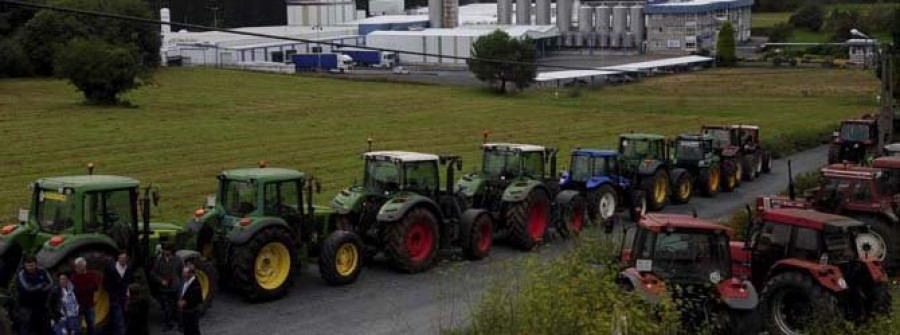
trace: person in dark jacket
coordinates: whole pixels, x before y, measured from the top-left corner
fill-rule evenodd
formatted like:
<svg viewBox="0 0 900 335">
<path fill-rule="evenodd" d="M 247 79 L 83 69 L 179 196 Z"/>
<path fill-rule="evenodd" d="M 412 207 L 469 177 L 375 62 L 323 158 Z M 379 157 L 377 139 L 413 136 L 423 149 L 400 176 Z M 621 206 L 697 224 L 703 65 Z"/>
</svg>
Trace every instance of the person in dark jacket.
<svg viewBox="0 0 900 335">
<path fill-rule="evenodd" d="M 100 276 L 97 272 L 87 268 L 87 262 L 85 258 L 79 257 L 74 261 L 75 271 L 71 276 L 71 280 L 75 287 L 75 294 L 77 298 L 79 307 L 80 318 L 86 326 L 86 335 L 96 335 L 95 324 L 94 296 L 100 287 Z"/>
<path fill-rule="evenodd" d="M 124 335 L 126 330 L 125 317 L 125 311 L 128 301 L 128 287 L 133 282 L 134 276 L 133 270 L 129 263 L 129 257 L 126 251 L 121 251 L 118 256 L 116 261 L 107 269 L 107 273 L 104 277 L 104 286 L 109 296 L 110 308 L 110 312 L 112 319 L 108 333 L 111 335 Z"/>
<path fill-rule="evenodd" d="M 52 278 L 48 271 L 38 267 L 35 256 L 27 256 L 24 260 L 23 268 L 16 273 L 16 282 L 18 293 L 18 302 L 19 334 L 24 335 L 47 335 L 51 334 L 50 320 L 47 310 L 49 294 L 53 286 Z"/>
<path fill-rule="evenodd" d="M 136 284 L 131 284 L 128 289 L 129 291 L 129 301 L 127 307 L 127 315 L 126 322 L 127 324 L 126 335 L 148 335 L 148 320 L 149 302 L 142 294 L 140 285 Z"/>
<path fill-rule="evenodd" d="M 157 288 L 156 295 L 163 312 L 164 326 L 164 330 L 168 331 L 173 329 L 177 322 L 178 313 L 177 306 L 178 290 L 180 287 L 180 277 L 183 266 L 181 259 L 173 255 L 172 246 L 168 244 L 164 245 L 161 253 L 154 263 L 151 272 L 151 276 Z"/>
<path fill-rule="evenodd" d="M 182 272 L 183 283 L 180 291 L 178 304 L 181 314 L 183 333 L 186 335 L 200 335 L 199 324 L 199 307 L 202 302 L 202 290 L 200 285 L 195 276 L 195 269 L 191 266 L 185 266 Z"/>
</svg>

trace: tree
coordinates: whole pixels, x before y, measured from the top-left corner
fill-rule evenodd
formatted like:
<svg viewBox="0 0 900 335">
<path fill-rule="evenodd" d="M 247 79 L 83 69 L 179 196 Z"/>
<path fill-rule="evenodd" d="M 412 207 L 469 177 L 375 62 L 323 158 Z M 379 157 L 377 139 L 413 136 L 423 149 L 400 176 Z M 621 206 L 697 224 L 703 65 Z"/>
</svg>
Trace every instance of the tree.
<svg viewBox="0 0 900 335">
<path fill-rule="evenodd" d="M 789 19 L 789 23 L 799 28 L 807 28 L 814 31 L 819 31 L 823 25 L 825 13 L 825 8 L 820 2 L 809 2 L 793 14 Z"/>
<path fill-rule="evenodd" d="M 88 102 L 103 104 L 112 104 L 117 103 L 120 94 L 136 87 L 137 85 L 135 80 L 141 69 L 137 50 L 130 46 L 112 44 L 100 39 L 95 38 L 87 39 L 77 38 L 64 45 L 65 51 L 56 54 L 54 68 L 58 75 L 66 78 L 83 93 Z"/>
<path fill-rule="evenodd" d="M 718 32 L 716 54 L 718 64 L 722 66 L 732 66 L 736 64 L 736 48 L 735 43 L 734 30 L 730 22 L 731 21 L 726 21 L 722 26 Z"/>
<path fill-rule="evenodd" d="M 769 35 L 768 42 L 776 43 L 781 42 L 786 42 L 793 38 L 794 32 L 794 26 L 788 23 L 781 22 L 773 26 Z"/>
<path fill-rule="evenodd" d="M 0 37 L 0 78 L 7 77 L 19 77 L 30 76 L 32 73 L 32 67 L 27 55 L 18 40 L 13 38 Z"/>
<path fill-rule="evenodd" d="M 47 75 L 54 73 L 53 66 L 56 52 L 64 51 L 63 46 L 75 38 L 98 38 L 111 44 L 135 46 L 140 64 L 145 70 L 159 66 L 160 58 L 159 48 L 161 43 L 158 26 L 120 20 L 85 16 L 46 10 L 41 10 L 21 30 L 21 40 L 37 73 Z M 147 5 L 139 0 L 58 0 L 51 3 L 58 6 L 105 12 L 147 18 L 156 18 Z"/>
<path fill-rule="evenodd" d="M 477 59 L 467 61 L 469 69 L 480 80 L 485 82 L 494 87 L 501 93 L 506 93 L 507 82 L 511 82 L 520 90 L 528 87 L 534 79 L 537 73 L 537 67 L 535 63 L 536 53 L 533 40 L 528 39 L 518 40 L 511 37 L 503 31 L 497 30 L 492 33 L 478 38 L 472 46 L 472 57 Z"/>
<path fill-rule="evenodd" d="M 826 25 L 832 34 L 832 41 L 837 42 L 844 42 L 852 38 L 857 38 L 849 32 L 854 29 L 866 30 L 859 11 L 855 9 L 847 10 L 842 10 L 835 8 L 830 14 Z"/>
</svg>

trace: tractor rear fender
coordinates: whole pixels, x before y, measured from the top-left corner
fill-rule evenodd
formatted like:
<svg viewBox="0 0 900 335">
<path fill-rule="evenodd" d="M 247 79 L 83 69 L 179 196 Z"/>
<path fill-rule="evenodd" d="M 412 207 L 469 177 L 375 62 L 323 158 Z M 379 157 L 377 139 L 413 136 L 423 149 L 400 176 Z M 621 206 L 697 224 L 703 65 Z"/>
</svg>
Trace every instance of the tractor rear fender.
<svg viewBox="0 0 900 335">
<path fill-rule="evenodd" d="M 557 205 L 561 205 L 569 203 L 573 199 L 578 196 L 579 196 L 579 192 L 578 191 L 570 190 L 563 190 L 565 191 L 561 191 L 557 196 L 556 195 L 555 202 Z"/>
<path fill-rule="evenodd" d="M 400 196 L 390 199 L 382 206 L 378 213 L 377 218 L 377 222 L 393 222 L 402 219 L 406 214 L 410 210 L 417 207 L 423 207 L 432 212 L 439 223 L 444 221 L 438 205 L 432 199 L 416 194 L 407 194 L 409 195 Z"/>
<path fill-rule="evenodd" d="M 333 198 L 330 204 L 332 209 L 338 214 L 343 215 L 355 212 L 361 212 L 362 205 L 364 201 L 364 193 L 362 188 L 356 187 L 355 187 L 342 190 Z"/>
<path fill-rule="evenodd" d="M 690 176 L 689 172 L 685 169 L 681 168 L 677 168 L 672 170 L 671 175 L 669 180 L 672 185 L 677 185 L 678 180 L 686 173 L 688 173 L 689 178 Z"/>
<path fill-rule="evenodd" d="M 511 183 L 504 191 L 502 197 L 502 201 L 508 203 L 524 201 L 529 194 L 535 189 L 541 189 L 547 192 L 546 187 L 540 181 L 534 180 L 523 180 Z"/>
<path fill-rule="evenodd" d="M 638 170 L 638 174 L 642 176 L 647 176 L 654 175 L 659 168 L 663 165 L 663 162 L 655 160 L 643 160 L 639 165 Z"/>
<path fill-rule="evenodd" d="M 38 264 L 45 269 L 49 269 L 54 267 L 71 255 L 80 251 L 89 249 L 92 250 L 100 250 L 113 255 L 117 254 L 118 247 L 111 237 L 100 234 L 86 234 L 82 235 L 67 235 L 59 246 L 51 246 L 48 240 L 41 248 L 36 256 Z"/>
<path fill-rule="evenodd" d="M 643 299 L 651 303 L 659 303 L 666 291 L 665 284 L 654 276 L 647 274 L 643 275 L 634 268 L 628 268 L 620 273 L 620 277 L 631 283 L 635 293 L 639 295 Z M 653 281 L 648 290 L 648 279 Z"/>
<path fill-rule="evenodd" d="M 250 223 L 246 225 L 240 224 L 236 225 L 227 235 L 228 239 L 231 244 L 240 245 L 246 243 L 259 232 L 265 229 L 273 227 L 279 227 L 284 229 L 289 232 L 292 232 L 291 228 L 283 219 L 276 217 L 262 217 L 260 218 L 250 218 Z"/>
<path fill-rule="evenodd" d="M 591 190 L 598 188 L 601 186 L 605 184 L 613 183 L 613 179 L 608 176 L 594 176 L 589 179 L 586 184 L 586 189 Z"/>
<path fill-rule="evenodd" d="M 717 289 L 719 296 L 731 309 L 752 310 L 756 308 L 759 302 L 759 296 L 753 284 L 749 281 L 740 279 L 736 277 L 733 277 L 722 281 L 717 285 Z"/>
<path fill-rule="evenodd" d="M 17 225 L 17 228 L 8 234 L 0 236 L 0 256 L 4 255 L 12 246 L 28 244 L 28 239 L 33 238 L 33 234 L 29 233 L 25 233 L 30 229 L 23 225 Z"/>
<path fill-rule="evenodd" d="M 472 174 L 462 176 L 457 183 L 455 192 L 460 193 L 469 198 L 483 191 L 486 180 L 480 176 Z"/>
<path fill-rule="evenodd" d="M 840 269 L 832 265 L 824 265 L 817 263 L 793 258 L 795 259 L 786 259 L 776 262 L 769 272 L 768 279 L 777 274 L 789 271 L 797 271 L 807 273 L 826 289 L 832 292 L 841 292 L 847 289 L 847 284 Z"/>
</svg>

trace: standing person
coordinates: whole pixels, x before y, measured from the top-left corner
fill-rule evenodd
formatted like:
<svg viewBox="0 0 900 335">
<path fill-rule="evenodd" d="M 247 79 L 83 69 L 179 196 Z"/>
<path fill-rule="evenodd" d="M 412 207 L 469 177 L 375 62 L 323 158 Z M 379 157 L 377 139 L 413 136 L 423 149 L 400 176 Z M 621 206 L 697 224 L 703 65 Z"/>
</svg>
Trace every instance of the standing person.
<svg viewBox="0 0 900 335">
<path fill-rule="evenodd" d="M 84 321 L 86 328 L 86 335 L 96 335 L 94 301 L 95 293 L 100 289 L 100 275 L 95 271 L 88 269 L 86 260 L 80 256 L 74 261 L 75 268 L 75 272 L 71 277 L 71 281 L 74 286 L 75 293 L 78 303 L 80 315 L 79 319 Z"/>
<path fill-rule="evenodd" d="M 194 267 L 190 265 L 183 268 L 182 273 L 183 284 L 180 291 L 178 304 L 181 314 L 183 333 L 186 335 L 200 335 L 199 324 L 199 307 L 202 302 L 202 293 L 200 285 L 196 280 Z"/>
<path fill-rule="evenodd" d="M 125 317 L 125 311 L 128 301 L 128 286 L 133 282 L 133 270 L 129 263 L 129 256 L 124 250 L 119 253 L 116 261 L 107 269 L 107 273 L 104 277 L 104 285 L 106 290 L 109 295 L 111 319 L 109 335 L 124 335 L 126 330 Z"/>
<path fill-rule="evenodd" d="M 19 333 L 22 335 L 46 335 L 51 333 L 49 318 L 47 312 L 48 293 L 52 290 L 52 277 L 46 270 L 38 267 L 35 256 L 25 256 L 23 268 L 18 271 L 16 275 L 16 281 L 18 293 Z"/>
<path fill-rule="evenodd" d="M 177 302 L 180 288 L 179 279 L 183 266 L 181 259 L 173 255 L 172 246 L 169 244 L 165 244 L 160 255 L 156 260 L 151 271 L 151 276 L 158 288 L 157 298 L 162 308 L 164 321 L 164 330 L 168 331 L 173 329 L 177 323 L 178 312 L 177 307 Z"/>
<path fill-rule="evenodd" d="M 54 327 L 54 334 L 59 335 L 80 335 L 81 327 L 79 308 L 74 286 L 66 274 L 59 274 L 58 279 L 58 288 L 55 289 L 52 295 L 50 307 L 50 312 L 56 314 L 53 319 L 57 322 Z"/>
<path fill-rule="evenodd" d="M 127 324 L 126 335 L 149 335 L 148 326 L 148 318 L 149 302 L 142 294 L 140 285 L 136 284 L 132 284 L 128 286 L 129 298 L 127 309 L 127 315 L 126 322 Z"/>
</svg>

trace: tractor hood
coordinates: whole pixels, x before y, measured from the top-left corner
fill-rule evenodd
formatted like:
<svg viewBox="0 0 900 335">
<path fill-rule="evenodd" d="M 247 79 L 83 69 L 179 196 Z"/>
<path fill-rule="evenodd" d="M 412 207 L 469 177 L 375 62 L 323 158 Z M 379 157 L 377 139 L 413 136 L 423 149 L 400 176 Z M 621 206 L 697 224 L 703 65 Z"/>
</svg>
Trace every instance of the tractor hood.
<svg viewBox="0 0 900 335">
<path fill-rule="evenodd" d="M 334 213 L 343 215 L 353 212 L 359 212 L 361 209 L 363 201 L 365 197 L 364 190 L 362 187 L 352 187 L 340 191 L 335 196 L 330 203 L 330 208 Z M 317 214 L 319 211 L 317 208 Z"/>
<path fill-rule="evenodd" d="M 483 192 L 486 181 L 485 178 L 480 175 L 472 173 L 474 174 L 463 175 L 457 183 L 455 192 L 460 193 L 467 197 L 472 197 L 477 194 Z"/>
</svg>

